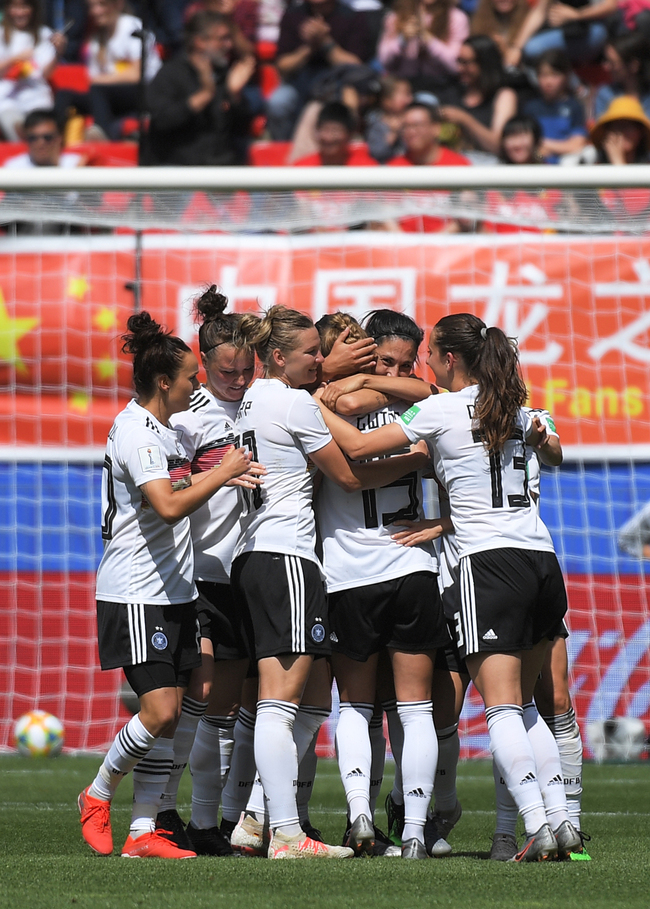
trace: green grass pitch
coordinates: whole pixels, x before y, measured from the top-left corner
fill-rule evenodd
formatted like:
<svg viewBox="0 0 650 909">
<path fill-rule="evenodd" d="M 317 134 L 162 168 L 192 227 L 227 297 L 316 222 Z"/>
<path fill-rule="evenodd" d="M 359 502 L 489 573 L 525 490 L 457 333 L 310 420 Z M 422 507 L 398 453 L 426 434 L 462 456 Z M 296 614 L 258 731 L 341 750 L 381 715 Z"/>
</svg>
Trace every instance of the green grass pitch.
<svg viewBox="0 0 650 909">
<path fill-rule="evenodd" d="M 409 863 L 398 859 L 363 859 L 335 862 L 276 862 L 239 858 L 201 858 L 189 861 L 122 860 L 118 854 L 106 859 L 91 854 L 80 838 L 76 795 L 92 779 L 100 760 L 96 757 L 65 757 L 39 761 L 12 756 L 0 756 L 0 907 L 15 909 L 136 909 L 199 909 L 352 909 L 473 909 L 535 907 L 542 909 L 637 909 L 650 907 L 650 764 L 585 766 L 584 829 L 593 836 L 589 849 L 593 861 L 519 866 L 488 862 L 493 820 L 492 770 L 487 762 L 466 762 L 459 767 L 458 791 L 465 812 L 452 837 L 453 857 Z M 340 842 L 344 820 L 344 798 L 335 763 L 321 760 L 312 803 L 312 820 L 331 842 Z M 120 848 L 128 830 L 131 784 L 125 780 L 114 802 L 113 825 L 116 848 Z M 182 816 L 188 816 L 189 780 L 184 779 L 179 803 Z M 378 812 L 378 825 L 386 824 L 383 812 Z"/>
</svg>

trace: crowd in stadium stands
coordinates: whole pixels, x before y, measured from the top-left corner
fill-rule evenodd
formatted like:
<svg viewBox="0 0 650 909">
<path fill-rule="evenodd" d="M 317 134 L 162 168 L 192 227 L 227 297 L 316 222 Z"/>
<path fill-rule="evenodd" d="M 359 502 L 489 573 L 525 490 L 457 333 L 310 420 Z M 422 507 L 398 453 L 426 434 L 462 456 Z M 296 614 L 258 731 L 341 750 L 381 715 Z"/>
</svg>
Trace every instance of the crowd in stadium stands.
<svg viewBox="0 0 650 909">
<path fill-rule="evenodd" d="M 321 165 L 513 164 L 544 162 L 554 164 L 632 164 L 650 160 L 650 0 L 357 0 L 142 0 L 4 0 L 0 33 L 0 159 L 15 166 L 136 163 L 166 165 L 276 164 Z"/>
</svg>

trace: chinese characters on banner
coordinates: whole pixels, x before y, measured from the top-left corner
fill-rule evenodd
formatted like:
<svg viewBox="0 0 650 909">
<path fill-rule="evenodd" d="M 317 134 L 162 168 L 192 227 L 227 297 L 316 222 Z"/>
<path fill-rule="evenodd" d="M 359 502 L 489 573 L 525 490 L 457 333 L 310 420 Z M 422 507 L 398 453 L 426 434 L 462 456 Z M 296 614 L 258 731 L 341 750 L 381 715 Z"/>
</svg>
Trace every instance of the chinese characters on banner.
<svg viewBox="0 0 650 909">
<path fill-rule="evenodd" d="M 259 311 L 279 302 L 317 317 L 340 308 L 360 318 L 373 308 L 390 307 L 406 312 L 427 329 L 448 312 L 471 311 L 516 339 L 533 406 L 547 407 L 555 419 L 565 448 L 573 459 L 588 458 L 591 471 L 608 471 L 607 463 L 621 462 L 622 477 L 607 476 L 607 501 L 586 502 L 584 479 L 577 477 L 578 501 L 546 487 L 548 506 L 560 515 L 552 530 L 566 571 L 571 605 L 573 690 L 577 711 L 583 722 L 625 712 L 650 722 L 650 592 L 640 563 L 619 561 L 615 532 L 632 509 L 619 515 L 622 501 L 635 500 L 641 462 L 650 460 L 650 239 L 578 238 L 539 235 L 467 237 L 351 233 L 344 235 L 289 237 L 145 237 L 142 261 L 142 307 L 197 348 L 190 299 L 205 286 L 218 283 L 235 310 Z M 122 352 L 119 337 L 134 306 L 135 257 L 133 236 L 24 240 L 0 257 L 0 448 L 56 447 L 62 450 L 80 445 L 101 452 L 113 418 L 131 394 L 131 362 Z M 86 747 L 89 724 L 80 717 L 88 702 L 84 686 L 101 687 L 93 646 L 87 645 L 77 674 L 67 673 L 77 697 L 66 698 L 71 747 Z M 487 745 L 481 711 L 475 697 L 466 707 L 463 730 L 466 753 L 479 753 Z M 92 572 L 77 574 L 79 618 L 93 639 Z M 14 604 L 19 615 L 28 613 L 35 583 L 17 569 Z M 112 737 L 114 718 L 109 703 L 99 700 L 93 721 L 103 743 Z"/>
</svg>

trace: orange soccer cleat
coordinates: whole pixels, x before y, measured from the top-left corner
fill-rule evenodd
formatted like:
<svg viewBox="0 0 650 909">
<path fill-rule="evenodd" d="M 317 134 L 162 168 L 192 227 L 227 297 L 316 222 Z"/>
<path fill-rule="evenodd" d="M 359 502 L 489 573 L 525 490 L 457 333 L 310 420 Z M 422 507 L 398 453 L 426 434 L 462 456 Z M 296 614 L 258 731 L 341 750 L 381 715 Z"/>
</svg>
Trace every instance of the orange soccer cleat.
<svg viewBox="0 0 650 909">
<path fill-rule="evenodd" d="M 121 857 L 138 858 L 155 857 L 169 859 L 180 859 L 195 858 L 197 854 L 193 851 L 182 849 L 177 846 L 170 840 L 161 835 L 168 831 L 157 830 L 153 832 L 145 834 L 134 839 L 129 834 L 122 850 Z"/>
<path fill-rule="evenodd" d="M 113 854 L 113 844 L 110 815 L 110 803 L 96 798 L 89 794 L 89 786 L 78 796 L 78 804 L 83 837 L 86 842 L 97 854 L 105 856 Z"/>
</svg>

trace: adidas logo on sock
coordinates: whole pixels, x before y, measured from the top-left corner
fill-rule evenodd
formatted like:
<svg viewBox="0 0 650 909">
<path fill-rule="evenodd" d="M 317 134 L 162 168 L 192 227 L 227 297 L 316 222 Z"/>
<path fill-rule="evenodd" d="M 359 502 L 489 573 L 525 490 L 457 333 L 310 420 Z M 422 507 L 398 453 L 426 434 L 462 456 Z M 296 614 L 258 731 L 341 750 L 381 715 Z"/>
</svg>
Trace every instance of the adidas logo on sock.
<svg viewBox="0 0 650 909">
<path fill-rule="evenodd" d="M 520 785 L 523 785 L 528 783 L 537 782 L 537 780 L 535 776 L 532 772 L 530 772 L 521 780 Z"/>
<path fill-rule="evenodd" d="M 427 798 L 422 788 L 417 788 L 406 793 L 407 797 Z"/>
<path fill-rule="evenodd" d="M 493 641 L 499 639 L 493 629 L 489 629 L 481 638 L 485 641 Z"/>
<path fill-rule="evenodd" d="M 548 785 L 564 785 L 564 782 L 561 774 L 557 774 L 556 776 L 549 781 Z"/>
<path fill-rule="evenodd" d="M 355 768 L 354 770 L 349 772 L 346 776 L 346 778 L 357 777 L 363 777 L 364 775 L 363 771 L 359 768 Z"/>
</svg>

